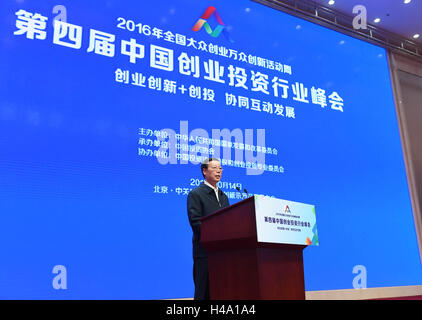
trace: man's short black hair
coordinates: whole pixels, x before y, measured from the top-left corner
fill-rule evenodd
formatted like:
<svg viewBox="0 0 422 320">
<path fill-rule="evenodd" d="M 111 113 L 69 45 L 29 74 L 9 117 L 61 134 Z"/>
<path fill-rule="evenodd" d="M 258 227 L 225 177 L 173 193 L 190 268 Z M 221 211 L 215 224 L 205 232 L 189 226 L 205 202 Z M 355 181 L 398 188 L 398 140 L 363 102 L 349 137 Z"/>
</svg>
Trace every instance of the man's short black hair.
<svg viewBox="0 0 422 320">
<path fill-rule="evenodd" d="M 207 158 L 202 162 L 201 167 L 201 172 L 204 178 L 205 178 L 205 175 L 203 173 L 203 169 L 208 169 L 208 166 L 209 162 L 214 161 L 220 162 L 220 160 L 216 158 L 212 157 L 208 158 Z"/>
</svg>

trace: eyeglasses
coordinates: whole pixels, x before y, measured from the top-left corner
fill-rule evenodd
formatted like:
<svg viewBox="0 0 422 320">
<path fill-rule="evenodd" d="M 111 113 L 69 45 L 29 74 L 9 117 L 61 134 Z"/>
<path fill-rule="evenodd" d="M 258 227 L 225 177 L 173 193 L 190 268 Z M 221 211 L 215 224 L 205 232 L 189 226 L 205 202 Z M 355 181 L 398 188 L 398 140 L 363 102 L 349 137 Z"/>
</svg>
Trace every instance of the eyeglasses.
<svg viewBox="0 0 422 320">
<path fill-rule="evenodd" d="M 212 166 L 207 167 L 212 170 L 216 170 L 223 171 L 223 168 L 222 167 Z"/>
</svg>

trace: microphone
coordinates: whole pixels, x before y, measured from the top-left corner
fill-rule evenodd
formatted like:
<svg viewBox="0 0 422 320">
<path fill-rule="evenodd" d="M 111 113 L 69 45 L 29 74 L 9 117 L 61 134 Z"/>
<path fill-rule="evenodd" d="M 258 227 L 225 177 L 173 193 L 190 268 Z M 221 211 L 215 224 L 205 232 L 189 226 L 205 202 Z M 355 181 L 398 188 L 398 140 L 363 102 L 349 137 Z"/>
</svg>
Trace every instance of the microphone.
<svg viewBox="0 0 422 320">
<path fill-rule="evenodd" d="M 240 188 L 237 186 L 236 189 L 239 193 L 240 191 L 240 193 L 242 197 L 243 200 L 244 196 Z"/>
<path fill-rule="evenodd" d="M 246 193 L 248 198 L 250 197 L 246 188 L 244 188 L 244 192 Z"/>
</svg>

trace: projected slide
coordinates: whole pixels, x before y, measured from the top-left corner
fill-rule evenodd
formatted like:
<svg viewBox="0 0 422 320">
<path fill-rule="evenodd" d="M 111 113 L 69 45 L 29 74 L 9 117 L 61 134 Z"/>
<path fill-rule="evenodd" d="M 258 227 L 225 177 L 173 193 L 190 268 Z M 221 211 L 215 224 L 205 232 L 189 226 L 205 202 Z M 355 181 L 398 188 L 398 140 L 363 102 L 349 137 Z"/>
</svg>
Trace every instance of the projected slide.
<svg viewBox="0 0 422 320">
<path fill-rule="evenodd" d="M 384 49 L 324 28 L 250 1 L 196 0 L 164 1 L 60 1 L 23 1 L 3 1 L 0 5 L 0 177 L 0 299 L 157 299 L 193 297 L 192 258 L 192 232 L 188 222 L 186 206 L 187 193 L 203 181 L 199 163 L 208 156 L 220 158 L 224 172 L 220 186 L 232 204 L 243 198 L 236 188 L 247 189 L 250 195 L 257 194 L 314 205 L 318 227 L 319 245 L 304 250 L 305 290 L 325 290 L 422 284 L 422 274 L 386 53 Z"/>
</svg>

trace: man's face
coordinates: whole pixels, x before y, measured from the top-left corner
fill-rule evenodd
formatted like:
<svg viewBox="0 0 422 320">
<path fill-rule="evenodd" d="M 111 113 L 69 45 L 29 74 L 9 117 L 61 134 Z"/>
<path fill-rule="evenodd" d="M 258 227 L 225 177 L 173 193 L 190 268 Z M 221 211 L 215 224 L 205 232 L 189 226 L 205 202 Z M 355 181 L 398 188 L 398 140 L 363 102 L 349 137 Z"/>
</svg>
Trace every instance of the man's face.
<svg viewBox="0 0 422 320">
<path fill-rule="evenodd" d="M 213 185 L 215 185 L 221 180 L 222 174 L 222 168 L 220 162 L 214 160 L 209 162 L 208 167 L 207 169 L 203 169 L 203 173 L 206 181 Z"/>
</svg>

